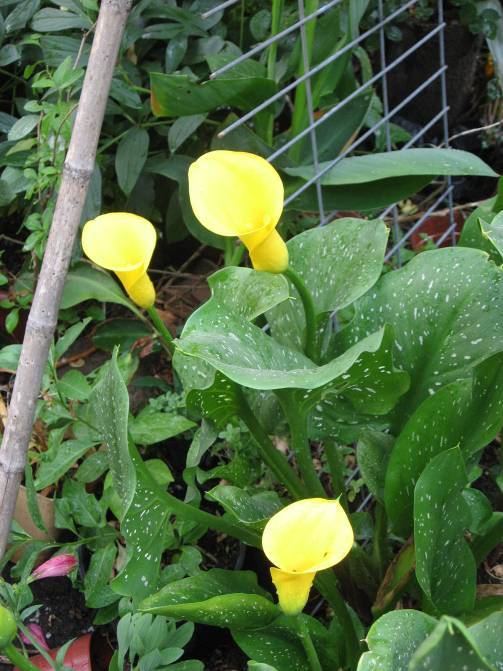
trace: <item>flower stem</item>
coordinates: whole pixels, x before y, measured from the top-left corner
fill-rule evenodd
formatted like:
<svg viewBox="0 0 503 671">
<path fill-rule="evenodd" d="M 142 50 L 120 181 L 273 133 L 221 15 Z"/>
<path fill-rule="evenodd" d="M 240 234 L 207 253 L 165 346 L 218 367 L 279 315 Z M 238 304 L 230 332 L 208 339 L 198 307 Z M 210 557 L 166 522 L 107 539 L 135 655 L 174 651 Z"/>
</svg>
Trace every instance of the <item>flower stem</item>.
<svg viewBox="0 0 503 671">
<path fill-rule="evenodd" d="M 302 643 L 311 671 L 323 671 L 314 645 L 311 637 L 305 616 L 302 613 L 294 617 L 298 633 Z"/>
<path fill-rule="evenodd" d="M 328 570 L 318 573 L 315 579 L 315 585 L 323 596 L 325 597 L 334 611 L 340 625 L 344 632 L 344 637 L 346 648 L 346 663 L 349 668 L 355 669 L 360 655 L 360 643 L 351 617 L 345 602 L 339 592 L 334 573 Z"/>
<path fill-rule="evenodd" d="M 292 496 L 297 499 L 305 498 L 306 492 L 304 485 L 296 475 L 283 454 L 277 450 L 260 424 L 253 413 L 240 387 L 236 384 L 235 389 L 238 405 L 238 413 L 250 432 L 255 441 L 263 460 L 273 473 L 280 483 L 284 484 Z"/>
<path fill-rule="evenodd" d="M 279 31 L 283 9 L 283 0 L 272 0 L 271 33 L 271 37 L 275 36 Z M 271 80 L 275 81 L 277 52 L 278 43 L 275 41 L 268 47 L 267 58 L 267 78 Z M 267 122 L 266 141 L 272 148 L 273 141 L 275 105 L 269 106 L 269 113 Z"/>
<path fill-rule="evenodd" d="M 299 295 L 303 305 L 305 316 L 306 327 L 305 342 L 305 353 L 312 361 L 317 362 L 318 355 L 316 314 L 313 300 L 311 294 L 299 274 L 294 271 L 290 266 L 283 273 L 295 287 Z"/>
<path fill-rule="evenodd" d="M 9 658 L 13 665 L 22 671 L 40 671 L 37 667 L 30 662 L 27 657 L 23 654 L 11 643 L 9 643 L 3 648 L 2 652 Z"/>
<path fill-rule="evenodd" d="M 162 339 L 164 344 L 171 355 L 174 353 L 174 345 L 173 338 L 171 334 L 164 323 L 155 307 L 154 306 L 147 308 L 147 312 L 149 315 L 156 330 Z"/>
<path fill-rule="evenodd" d="M 332 492 L 334 497 L 339 497 L 341 504 L 346 512 L 349 512 L 344 480 L 344 466 L 339 449 L 339 446 L 332 440 L 326 440 L 324 443 L 324 449 L 332 482 Z"/>
<path fill-rule="evenodd" d="M 374 536 L 373 540 L 372 555 L 380 580 L 384 578 L 389 559 L 388 554 L 388 524 L 386 512 L 384 506 L 380 503 L 376 501 L 375 514 Z"/>
<path fill-rule="evenodd" d="M 327 497 L 316 471 L 312 457 L 310 444 L 307 432 L 307 418 L 304 413 L 300 410 L 291 390 L 284 389 L 275 391 L 280 402 L 290 428 L 292 445 L 296 458 L 299 470 L 309 495 L 316 497 Z"/>
</svg>

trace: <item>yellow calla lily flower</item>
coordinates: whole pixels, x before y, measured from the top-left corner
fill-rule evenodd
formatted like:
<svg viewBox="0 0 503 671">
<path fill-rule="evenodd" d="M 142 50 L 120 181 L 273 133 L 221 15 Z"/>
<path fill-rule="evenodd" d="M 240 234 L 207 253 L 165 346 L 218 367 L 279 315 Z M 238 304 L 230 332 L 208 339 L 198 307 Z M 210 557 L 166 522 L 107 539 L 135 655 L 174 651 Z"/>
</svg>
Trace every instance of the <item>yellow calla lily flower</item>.
<svg viewBox="0 0 503 671">
<path fill-rule="evenodd" d="M 271 164 L 261 157 L 250 153 L 224 150 L 218 150 L 205 153 L 191 165 L 188 172 L 190 201 L 195 215 L 201 224 L 210 231 L 219 235 L 239 237 L 248 249 L 253 266 L 257 270 L 275 273 L 283 272 L 288 266 L 288 251 L 285 243 L 276 230 L 283 208 L 284 190 L 281 178 Z"/>
<path fill-rule="evenodd" d="M 329 568 L 340 562 L 351 550 L 354 540 L 354 534 L 348 517 L 339 501 L 319 498 L 299 500 L 287 506 L 270 518 L 262 534 L 262 544 L 265 555 L 276 567 L 271 567 L 271 576 L 277 591 L 280 606 L 285 614 L 292 615 L 300 613 L 305 607 L 316 572 Z"/>
<path fill-rule="evenodd" d="M 147 220 L 135 214 L 119 212 L 101 215 L 85 224 L 82 233 L 82 246 L 85 253 L 94 263 L 108 270 L 114 271 L 123 285 L 130 298 L 139 306 L 146 309 L 153 306 L 155 299 L 155 289 L 147 273 L 148 268 L 156 243 L 156 234 L 154 226 Z"/>
</svg>

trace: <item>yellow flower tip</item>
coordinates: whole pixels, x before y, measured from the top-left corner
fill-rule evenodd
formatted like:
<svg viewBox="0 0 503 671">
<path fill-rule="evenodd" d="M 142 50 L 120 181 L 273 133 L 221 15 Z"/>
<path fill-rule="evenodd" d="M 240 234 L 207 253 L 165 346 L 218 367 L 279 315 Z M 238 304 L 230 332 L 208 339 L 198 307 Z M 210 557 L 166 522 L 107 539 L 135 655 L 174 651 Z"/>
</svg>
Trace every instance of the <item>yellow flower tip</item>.
<svg viewBox="0 0 503 671">
<path fill-rule="evenodd" d="M 272 580 L 276 588 L 279 604 L 282 611 L 287 615 L 296 615 L 302 612 L 308 600 L 310 590 L 316 573 L 310 573 L 296 574 L 285 572 L 277 568 L 271 567 L 270 571 Z"/>
<path fill-rule="evenodd" d="M 153 305 L 155 298 L 155 291 L 151 281 L 147 274 L 147 270 L 156 244 L 156 234 L 154 226 L 147 220 L 137 215 L 129 213 L 109 213 L 98 217 L 86 223 L 82 232 L 82 246 L 85 253 L 93 262 L 104 268 L 115 272 L 132 300 L 141 307 L 148 308 Z"/>
<path fill-rule="evenodd" d="M 281 178 L 273 166 L 261 157 L 250 153 L 222 150 L 205 153 L 190 166 L 188 175 L 189 183 L 189 195 L 194 214 L 202 225 L 210 231 L 219 235 L 240 237 L 251 253 L 261 245 L 275 229 L 283 211 L 284 190 Z M 276 241 L 277 251 L 281 252 L 281 262 L 284 263 L 285 252 Z"/>
<path fill-rule="evenodd" d="M 250 251 L 250 259 L 255 270 L 273 273 L 283 273 L 288 267 L 289 258 L 288 253 L 288 249 L 284 241 L 276 230 L 274 229 L 265 239 L 262 243 Z"/>
<path fill-rule="evenodd" d="M 262 543 L 264 552 L 271 562 L 284 572 L 298 574 L 314 573 L 328 568 L 340 562 L 351 550 L 354 540 L 354 535 L 349 519 L 339 501 L 319 498 L 299 500 L 287 506 L 270 518 L 263 532 Z"/>
</svg>

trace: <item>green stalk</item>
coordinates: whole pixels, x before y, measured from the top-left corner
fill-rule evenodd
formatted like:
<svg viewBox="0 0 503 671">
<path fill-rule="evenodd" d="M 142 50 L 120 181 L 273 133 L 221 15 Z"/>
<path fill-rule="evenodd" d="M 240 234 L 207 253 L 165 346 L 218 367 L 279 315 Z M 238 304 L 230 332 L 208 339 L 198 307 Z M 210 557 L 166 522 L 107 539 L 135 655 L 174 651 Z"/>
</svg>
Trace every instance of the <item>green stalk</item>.
<svg viewBox="0 0 503 671">
<path fill-rule="evenodd" d="M 309 496 L 326 498 L 326 494 L 316 471 L 312 457 L 310 444 L 307 432 L 307 416 L 300 410 L 291 390 L 275 390 L 290 428 L 292 447 L 296 457 L 297 464 Z"/>
<path fill-rule="evenodd" d="M 40 671 L 37 667 L 28 660 L 26 656 L 19 651 L 11 642 L 3 648 L 2 652 L 9 658 L 13 665 L 22 671 Z"/>
<path fill-rule="evenodd" d="M 307 97 L 306 90 L 307 82 L 298 85 L 295 96 L 293 118 L 292 116 L 291 136 L 292 138 L 298 135 L 300 131 L 307 127 L 308 120 L 307 113 Z M 315 32 L 317 21 L 313 19 L 306 24 L 306 35 L 308 62 L 310 68 L 312 64 L 312 55 Z M 289 155 L 293 161 L 298 162 L 300 158 L 302 145 L 302 141 L 295 143 L 290 150 Z M 308 0 L 305 4 L 305 14 L 308 15 L 318 10 L 319 0 Z M 299 77 L 304 74 L 304 61 L 302 49 L 300 49 L 297 73 Z"/>
<path fill-rule="evenodd" d="M 30 642 L 31 644 L 38 652 L 47 662 L 52 668 L 55 668 L 55 662 L 53 658 L 49 654 L 47 650 L 42 647 L 32 634 L 30 630 L 22 623 L 18 623 L 18 628 Z"/>
<path fill-rule="evenodd" d="M 344 479 L 344 464 L 337 444 L 332 440 L 326 440 L 324 443 L 324 449 L 327 460 L 327 464 L 331 475 L 333 496 L 338 497 L 345 511 L 348 512 L 348 505 Z"/>
<path fill-rule="evenodd" d="M 306 654 L 311 671 L 323 671 L 318 655 L 310 634 L 306 619 L 302 613 L 295 617 L 295 622 L 299 636 Z"/>
<path fill-rule="evenodd" d="M 271 33 L 271 38 L 279 32 L 283 8 L 284 4 L 284 0 L 272 0 Z M 277 50 L 278 42 L 274 41 L 269 47 L 267 55 L 267 78 L 275 81 L 276 68 Z M 274 120 L 274 104 L 270 106 L 266 129 L 266 142 L 272 147 L 273 142 Z"/>
<path fill-rule="evenodd" d="M 169 353 L 173 355 L 175 349 L 174 344 L 173 338 L 171 334 L 165 325 L 157 311 L 154 305 L 153 307 L 147 308 L 147 312 L 149 315 L 156 330 L 160 336 Z"/>
<path fill-rule="evenodd" d="M 372 552 L 372 556 L 380 581 L 383 579 L 389 562 L 388 549 L 388 536 L 387 531 L 388 527 L 386 511 L 383 505 L 377 501 L 375 511 L 375 521 Z"/>
<path fill-rule="evenodd" d="M 351 669 L 355 669 L 360 655 L 361 649 L 360 643 L 353 622 L 346 604 L 340 594 L 336 583 L 335 576 L 332 571 L 328 570 L 317 574 L 315 581 L 315 585 L 319 591 L 327 600 L 332 608 L 339 623 L 344 632 L 344 637 L 346 648 L 346 660 L 347 664 Z"/>
<path fill-rule="evenodd" d="M 186 503 L 177 498 L 168 492 L 163 492 L 163 499 L 173 512 L 184 519 L 189 520 L 208 527 L 216 531 L 226 534 L 254 547 L 260 547 L 260 536 L 256 532 L 228 521 L 227 519 L 208 513 Z"/>
<path fill-rule="evenodd" d="M 246 425 L 255 441 L 262 458 L 265 463 L 273 473 L 279 482 L 285 485 L 292 496 L 297 499 L 305 498 L 306 490 L 303 484 L 296 475 L 284 456 L 274 445 L 254 415 L 240 387 L 235 384 L 235 389 L 238 402 L 238 414 Z"/>
<path fill-rule="evenodd" d="M 318 352 L 316 315 L 314 303 L 311 294 L 300 275 L 294 271 L 290 266 L 282 273 L 295 287 L 299 295 L 303 305 L 305 316 L 306 326 L 305 349 L 306 354 L 312 361 L 317 362 Z"/>
</svg>

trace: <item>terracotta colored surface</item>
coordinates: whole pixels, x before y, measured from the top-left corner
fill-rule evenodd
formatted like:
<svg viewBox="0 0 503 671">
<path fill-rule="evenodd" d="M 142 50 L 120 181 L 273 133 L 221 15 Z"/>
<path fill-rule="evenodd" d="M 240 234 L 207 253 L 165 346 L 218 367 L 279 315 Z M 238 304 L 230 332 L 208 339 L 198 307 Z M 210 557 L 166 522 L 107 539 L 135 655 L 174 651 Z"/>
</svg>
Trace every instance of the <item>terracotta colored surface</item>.
<svg viewBox="0 0 503 671">
<path fill-rule="evenodd" d="M 64 659 L 64 664 L 76 671 L 92 671 L 91 661 L 90 651 L 91 645 L 91 634 L 86 634 L 73 642 L 68 649 Z M 50 664 L 41 655 L 37 655 L 30 658 L 30 661 L 42 671 L 52 671 Z M 59 648 L 57 648 L 47 653 L 55 660 Z M 19 671 L 16 667 L 15 671 Z"/>
</svg>

